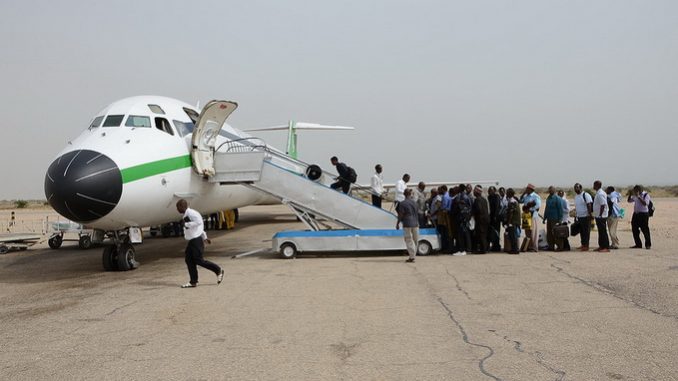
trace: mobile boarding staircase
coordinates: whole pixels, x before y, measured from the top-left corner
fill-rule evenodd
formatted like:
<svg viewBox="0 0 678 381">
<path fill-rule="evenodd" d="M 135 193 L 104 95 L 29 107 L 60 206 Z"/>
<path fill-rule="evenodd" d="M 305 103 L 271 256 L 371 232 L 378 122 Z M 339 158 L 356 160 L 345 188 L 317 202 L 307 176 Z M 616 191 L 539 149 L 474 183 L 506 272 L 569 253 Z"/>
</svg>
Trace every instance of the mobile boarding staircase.
<svg viewBox="0 0 678 381">
<path fill-rule="evenodd" d="M 396 250 L 405 248 L 401 230 L 394 230 L 397 220 L 396 215 L 363 200 L 333 189 L 329 186 L 337 176 L 324 171 L 316 165 L 310 165 L 270 148 L 258 138 L 245 138 L 226 142 L 215 150 L 214 161 L 215 174 L 208 181 L 223 184 L 241 184 L 265 193 L 278 199 L 292 210 L 310 231 L 302 232 L 282 232 L 275 235 L 273 241 L 273 248 L 287 258 L 295 256 L 298 251 Z M 422 255 L 440 247 L 434 229 L 422 229 L 422 237 L 433 234 L 435 238 L 429 237 L 423 239 L 419 249 Z"/>
</svg>

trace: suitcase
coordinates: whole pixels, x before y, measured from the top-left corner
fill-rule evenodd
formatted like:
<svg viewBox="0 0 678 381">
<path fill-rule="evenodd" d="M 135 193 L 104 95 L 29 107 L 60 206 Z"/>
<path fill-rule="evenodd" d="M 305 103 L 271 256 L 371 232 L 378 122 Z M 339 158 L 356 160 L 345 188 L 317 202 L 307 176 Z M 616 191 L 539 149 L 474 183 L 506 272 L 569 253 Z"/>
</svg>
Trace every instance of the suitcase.
<svg viewBox="0 0 678 381">
<path fill-rule="evenodd" d="M 511 243 L 509 239 L 508 234 L 506 231 L 503 235 L 503 242 L 504 252 L 511 252 L 512 250 Z"/>
<path fill-rule="evenodd" d="M 561 224 L 563 225 L 558 225 L 554 227 L 554 234 L 555 238 L 559 239 L 568 238 L 569 236 L 569 227 L 565 224 Z"/>
</svg>

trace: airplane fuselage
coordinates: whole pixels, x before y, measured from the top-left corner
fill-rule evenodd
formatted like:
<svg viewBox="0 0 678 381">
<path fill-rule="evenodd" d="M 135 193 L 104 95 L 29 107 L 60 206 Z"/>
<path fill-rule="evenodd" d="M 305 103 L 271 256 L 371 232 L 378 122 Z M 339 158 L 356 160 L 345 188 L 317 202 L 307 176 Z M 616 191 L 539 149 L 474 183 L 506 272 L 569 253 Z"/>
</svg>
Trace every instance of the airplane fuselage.
<svg viewBox="0 0 678 381">
<path fill-rule="evenodd" d="M 59 154 L 48 170 L 45 180 L 46 197 L 55 210 L 68 219 L 83 223 L 90 228 L 109 230 L 156 225 L 180 219 L 175 206 L 176 201 L 181 198 L 189 200 L 191 207 L 205 214 L 254 204 L 274 202 L 269 196 L 241 185 L 221 185 L 208 182 L 192 170 L 190 153 L 193 122 L 191 116 L 199 113 L 192 106 L 169 98 L 148 96 L 128 98 L 114 103 L 97 114 L 90 128 L 86 129 L 63 150 Z M 217 144 L 249 135 L 225 124 L 217 140 Z"/>
</svg>

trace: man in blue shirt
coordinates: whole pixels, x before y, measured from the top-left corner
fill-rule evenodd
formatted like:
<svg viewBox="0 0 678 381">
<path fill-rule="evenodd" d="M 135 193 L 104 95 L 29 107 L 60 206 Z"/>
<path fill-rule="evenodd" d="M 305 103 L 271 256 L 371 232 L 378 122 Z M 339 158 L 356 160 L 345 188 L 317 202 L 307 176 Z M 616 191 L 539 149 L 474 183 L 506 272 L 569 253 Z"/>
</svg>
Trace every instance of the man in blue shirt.
<svg viewBox="0 0 678 381">
<path fill-rule="evenodd" d="M 520 199 L 520 203 L 521 203 L 528 207 L 532 216 L 532 228 L 531 232 L 532 234 L 528 251 L 533 252 L 538 252 L 539 223 L 539 212 L 541 205 L 541 198 L 535 191 L 535 187 L 533 184 L 529 183 L 526 187 Z"/>
<path fill-rule="evenodd" d="M 563 211 L 562 204 L 562 199 L 556 195 L 555 188 L 551 185 L 548 189 L 549 195 L 546 200 L 546 204 L 544 214 L 544 221 L 547 226 L 547 240 L 549 248 L 547 249 L 550 251 L 561 251 L 563 248 L 563 244 L 561 239 L 556 239 L 554 232 L 555 228 L 562 220 L 562 215 Z"/>
</svg>

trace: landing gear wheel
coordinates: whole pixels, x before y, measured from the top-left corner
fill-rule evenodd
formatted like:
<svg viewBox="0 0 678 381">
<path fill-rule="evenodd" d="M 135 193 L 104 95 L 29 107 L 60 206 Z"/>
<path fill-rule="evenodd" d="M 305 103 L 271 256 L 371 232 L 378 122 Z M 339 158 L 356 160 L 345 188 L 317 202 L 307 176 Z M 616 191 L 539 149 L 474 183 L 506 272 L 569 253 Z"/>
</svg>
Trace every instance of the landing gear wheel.
<svg viewBox="0 0 678 381">
<path fill-rule="evenodd" d="M 4 245 L 0 245 L 0 254 L 5 254 L 9 252 L 9 248 L 8 247 Z"/>
<path fill-rule="evenodd" d="M 296 246 L 292 243 L 287 242 L 287 243 L 282 244 L 280 248 L 280 254 L 283 258 L 288 259 L 295 258 L 298 252 Z"/>
<path fill-rule="evenodd" d="M 163 238 L 167 238 L 170 237 L 173 231 L 171 226 L 167 224 L 168 225 L 162 225 L 160 229 L 161 230 L 161 234 Z"/>
<path fill-rule="evenodd" d="M 132 244 L 127 243 L 123 243 L 118 246 L 117 265 L 119 271 L 128 271 L 134 269 L 138 267 L 138 263 L 135 259 L 135 250 Z"/>
<path fill-rule="evenodd" d="M 63 237 L 60 235 L 55 235 L 48 240 L 48 244 L 51 249 L 59 249 L 61 246 L 63 242 Z"/>
<path fill-rule="evenodd" d="M 105 271 L 117 271 L 117 249 L 115 245 L 107 246 L 103 249 L 102 257 L 102 263 Z"/>
<path fill-rule="evenodd" d="M 92 240 L 90 236 L 88 235 L 81 235 L 79 239 L 79 248 L 85 250 L 86 250 L 92 247 Z"/>
<path fill-rule="evenodd" d="M 433 250 L 432 249 L 432 245 L 427 241 L 423 240 L 418 242 L 417 249 L 417 255 L 425 256 L 431 254 Z"/>
<path fill-rule="evenodd" d="M 237 223 L 239 222 L 239 211 L 237 208 L 233 210 L 234 212 L 234 222 Z"/>
</svg>

